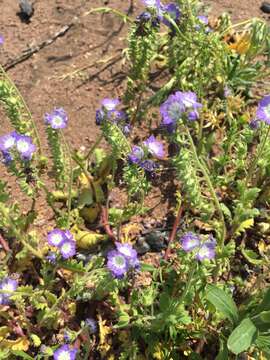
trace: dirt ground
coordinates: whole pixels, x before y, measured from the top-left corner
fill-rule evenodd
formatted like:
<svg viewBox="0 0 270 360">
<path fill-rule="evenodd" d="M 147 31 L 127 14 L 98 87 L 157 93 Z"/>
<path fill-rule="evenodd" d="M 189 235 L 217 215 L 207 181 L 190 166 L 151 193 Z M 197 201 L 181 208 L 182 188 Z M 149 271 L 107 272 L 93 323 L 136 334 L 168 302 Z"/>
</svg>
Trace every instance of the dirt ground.
<svg viewBox="0 0 270 360">
<path fill-rule="evenodd" d="M 49 112 L 55 107 L 63 107 L 69 115 L 69 126 L 64 130 L 72 148 L 83 146 L 89 147 L 96 138 L 99 131 L 95 124 L 95 112 L 99 105 L 100 100 L 105 97 L 121 96 L 123 88 L 123 78 L 119 56 L 126 45 L 123 40 L 127 29 L 116 16 L 111 14 L 97 14 L 85 15 L 91 8 L 109 6 L 124 12 L 129 12 L 131 16 L 136 16 L 143 7 L 140 0 L 132 2 L 125 0 L 34 0 L 35 12 L 29 24 L 22 22 L 17 14 L 19 8 L 17 0 L 0 0 L 0 34 L 4 36 L 5 42 L 0 51 L 0 62 L 4 65 L 21 54 L 26 48 L 34 46 L 50 38 L 65 26 L 74 23 L 72 27 L 61 37 L 25 61 L 10 69 L 8 73 L 20 90 L 31 110 L 40 132 L 44 135 L 44 126 L 43 119 L 44 113 Z M 234 20 L 243 20 L 254 16 L 267 18 L 260 10 L 261 0 L 219 0 L 205 2 L 212 7 L 211 11 L 215 16 L 225 11 L 231 13 Z M 0 135 L 5 134 L 10 128 L 7 120 L 0 111 Z M 86 68 L 83 77 L 78 73 L 71 77 L 67 75 L 82 68 Z M 158 194 L 153 194 L 153 205 L 156 200 Z M 42 135 L 44 148 L 46 149 L 45 137 Z M 2 175 L 4 169 L 0 168 Z"/>
</svg>

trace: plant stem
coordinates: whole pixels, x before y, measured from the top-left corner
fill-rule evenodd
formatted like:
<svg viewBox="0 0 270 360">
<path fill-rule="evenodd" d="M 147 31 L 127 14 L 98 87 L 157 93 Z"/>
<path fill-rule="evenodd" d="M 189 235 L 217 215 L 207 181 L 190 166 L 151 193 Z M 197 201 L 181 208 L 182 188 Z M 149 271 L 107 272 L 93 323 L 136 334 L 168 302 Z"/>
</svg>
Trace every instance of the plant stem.
<svg viewBox="0 0 270 360">
<path fill-rule="evenodd" d="M 249 181 L 251 178 L 256 167 L 258 161 L 262 154 L 266 144 L 266 142 L 270 132 L 270 126 L 268 126 L 268 129 L 266 133 L 262 143 L 261 144 L 260 148 L 257 153 L 257 154 L 253 160 L 248 170 L 248 173 L 246 179 L 246 186 L 247 186 Z"/>
<path fill-rule="evenodd" d="M 85 156 L 84 160 L 86 160 L 90 158 L 96 148 L 99 144 L 103 138 L 103 132 L 97 139 L 96 141 L 90 149 L 86 156 Z"/>
<path fill-rule="evenodd" d="M 183 207 L 179 205 L 178 207 L 177 214 L 175 218 L 175 219 L 171 233 L 168 241 L 168 245 L 164 256 L 164 259 L 167 260 L 170 254 L 170 248 L 171 244 L 174 240 L 176 235 L 177 230 L 180 220 L 183 211 Z"/>
<path fill-rule="evenodd" d="M 218 214 L 222 225 L 222 231 L 219 244 L 221 249 L 223 249 L 226 235 L 226 226 L 224 216 L 218 199 L 214 188 L 210 179 L 208 170 L 204 164 L 199 158 L 197 154 L 196 148 L 189 130 L 188 127 L 184 127 L 186 128 L 186 132 L 190 143 L 195 162 L 196 162 L 197 166 L 201 171 L 209 188 L 209 190 L 211 194 Z"/>
</svg>

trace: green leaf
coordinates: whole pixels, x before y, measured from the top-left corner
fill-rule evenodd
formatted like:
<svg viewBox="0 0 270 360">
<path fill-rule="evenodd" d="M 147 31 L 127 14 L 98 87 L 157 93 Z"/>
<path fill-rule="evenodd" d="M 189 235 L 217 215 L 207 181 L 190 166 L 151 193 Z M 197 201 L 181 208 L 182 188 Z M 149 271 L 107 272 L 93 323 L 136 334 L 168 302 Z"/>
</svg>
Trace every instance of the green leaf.
<svg viewBox="0 0 270 360">
<path fill-rule="evenodd" d="M 256 339 L 257 335 L 257 330 L 250 318 L 246 318 L 241 321 L 241 322 L 233 331 L 229 337 L 227 343 L 228 349 L 232 352 L 237 355 L 249 349 L 249 347 L 253 344 Z"/>
<path fill-rule="evenodd" d="M 243 255 L 246 259 L 247 260 L 252 264 L 256 265 L 260 265 L 265 261 L 262 259 L 258 259 L 258 254 L 252 250 L 242 248 L 241 251 Z"/>
<path fill-rule="evenodd" d="M 206 298 L 210 303 L 214 305 L 217 310 L 219 311 L 227 318 L 232 322 L 230 323 L 237 323 L 238 319 L 238 312 L 237 307 L 232 297 L 223 290 L 214 285 L 212 285 L 208 284 L 206 288 Z"/>
<path fill-rule="evenodd" d="M 254 219 L 252 218 L 250 219 L 248 219 L 240 223 L 240 224 L 236 230 L 235 233 L 238 237 L 241 233 L 250 228 L 254 225 Z"/>
<path fill-rule="evenodd" d="M 217 360 L 228 360 L 229 357 L 227 345 L 222 341 L 220 341 L 220 347 L 219 352 L 216 358 L 214 359 Z"/>
<path fill-rule="evenodd" d="M 16 351 L 12 351 L 12 355 L 13 354 L 17 357 L 22 358 L 26 360 L 34 360 L 34 358 L 30 356 L 26 353 L 24 351 L 20 351 L 18 350 Z"/>
</svg>

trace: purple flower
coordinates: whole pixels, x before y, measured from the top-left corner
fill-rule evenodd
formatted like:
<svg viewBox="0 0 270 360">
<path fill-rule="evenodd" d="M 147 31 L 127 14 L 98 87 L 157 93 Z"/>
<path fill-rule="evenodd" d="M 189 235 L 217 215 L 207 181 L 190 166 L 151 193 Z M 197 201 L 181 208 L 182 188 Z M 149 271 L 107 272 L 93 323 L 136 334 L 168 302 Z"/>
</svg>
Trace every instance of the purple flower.
<svg viewBox="0 0 270 360">
<path fill-rule="evenodd" d="M 7 293 L 1 293 L 0 296 L 0 305 L 5 305 L 9 304 L 9 298 L 13 295 L 9 292 L 12 292 L 16 290 L 18 286 L 18 282 L 16 280 L 8 278 L 4 278 L 0 283 L 0 290 L 5 291 L 7 291 Z"/>
<path fill-rule="evenodd" d="M 149 21 L 152 17 L 151 13 L 147 11 L 142 12 L 140 15 L 137 16 L 136 20 L 137 22 L 141 22 L 142 20 L 142 22 Z"/>
<path fill-rule="evenodd" d="M 102 109 L 98 109 L 96 112 L 96 118 L 95 116 L 96 121 L 96 125 L 99 125 L 97 126 L 101 125 L 101 124 L 105 117 L 105 114 L 103 110 Z"/>
<path fill-rule="evenodd" d="M 198 102 L 197 101 L 197 95 L 193 92 L 190 91 L 186 92 L 182 92 L 178 91 L 175 95 L 177 95 L 180 101 L 184 107 L 186 111 L 193 109 L 201 108 L 202 106 L 202 104 Z"/>
<path fill-rule="evenodd" d="M 258 108 L 256 113 L 256 117 L 257 119 L 265 122 L 270 125 L 270 94 L 268 95 L 266 95 L 259 103 Z"/>
<path fill-rule="evenodd" d="M 10 133 L 2 136 L 0 138 L 0 150 L 4 152 L 9 150 L 15 146 L 16 145 L 16 141 L 17 139 L 20 135 L 15 131 L 14 131 Z"/>
<path fill-rule="evenodd" d="M 67 238 L 64 231 L 60 229 L 55 229 L 51 231 L 50 231 L 47 236 L 47 240 L 49 245 L 59 248 Z"/>
<path fill-rule="evenodd" d="M 259 128 L 260 120 L 256 119 L 254 119 L 250 121 L 249 125 L 251 129 L 255 130 Z"/>
<path fill-rule="evenodd" d="M 190 111 L 187 115 L 188 120 L 191 121 L 195 121 L 199 118 L 199 114 L 198 111 L 194 110 L 192 111 Z"/>
<path fill-rule="evenodd" d="M 115 110 L 118 104 L 119 106 L 120 102 L 118 99 L 114 99 L 106 98 L 102 100 L 101 105 L 106 109 L 104 110 L 110 111 Z"/>
<path fill-rule="evenodd" d="M 141 147 L 137 146 L 133 146 L 132 151 L 128 156 L 129 161 L 132 163 L 138 164 L 143 158 L 145 154 L 144 155 L 144 151 Z"/>
<path fill-rule="evenodd" d="M 150 174 L 151 175 L 153 175 L 153 173 L 156 169 L 158 167 L 156 163 L 154 161 L 150 160 L 145 160 L 143 161 L 139 164 L 141 168 L 143 168 L 145 171 L 146 172 Z"/>
<path fill-rule="evenodd" d="M 85 324 L 88 326 L 89 330 L 90 333 L 93 334 L 97 332 L 97 322 L 92 318 L 88 318 L 85 320 Z"/>
<path fill-rule="evenodd" d="M 0 36 L 0 45 L 3 45 L 4 43 L 4 38 L 1 34 Z"/>
<path fill-rule="evenodd" d="M 33 154 L 36 150 L 36 146 L 32 143 L 32 140 L 30 136 L 20 135 L 18 135 L 16 139 L 16 147 L 20 155 L 22 160 L 29 160 L 31 159 Z"/>
<path fill-rule="evenodd" d="M 118 278 L 122 278 L 128 270 L 128 261 L 125 256 L 118 251 L 114 250 L 112 250 L 108 253 L 107 258 L 107 266 L 111 272 L 114 277 Z"/>
<path fill-rule="evenodd" d="M 46 259 L 49 263 L 50 263 L 54 265 L 55 263 L 56 265 L 57 258 L 57 254 L 55 252 L 51 251 L 47 254 Z"/>
<path fill-rule="evenodd" d="M 65 238 L 70 241 L 75 241 L 73 234 L 68 230 L 65 230 L 64 233 Z"/>
<path fill-rule="evenodd" d="M 1 151 L 2 159 L 3 160 L 1 160 L 3 164 L 8 165 L 13 161 L 13 156 L 7 151 Z"/>
<path fill-rule="evenodd" d="M 137 252 L 130 244 L 126 243 L 123 244 L 119 242 L 116 242 L 116 247 L 118 252 L 124 256 L 125 256 L 127 260 L 136 259 L 137 257 Z"/>
<path fill-rule="evenodd" d="M 198 250 L 196 254 L 196 256 L 197 260 L 202 261 L 206 259 L 210 260 L 214 258 L 215 256 L 215 249 L 216 243 L 212 241 L 202 244 L 201 246 Z"/>
<path fill-rule="evenodd" d="M 59 248 L 61 254 L 64 259 L 67 259 L 74 256 L 76 253 L 76 245 L 75 241 L 67 240 L 65 240 L 61 245 Z"/>
<path fill-rule="evenodd" d="M 69 345 L 65 344 L 66 345 L 63 345 L 54 352 L 53 356 L 54 360 L 74 360 L 76 359 L 76 355 L 77 351 L 76 349 L 72 349 Z"/>
<path fill-rule="evenodd" d="M 122 131 L 125 136 L 128 136 L 130 133 L 132 128 L 130 124 L 126 124 L 122 127 Z"/>
<path fill-rule="evenodd" d="M 170 95 L 166 101 L 162 104 L 160 108 L 160 112 L 162 116 L 164 125 L 175 125 L 176 123 L 181 117 L 185 109 L 184 105 L 182 103 L 179 98 L 179 92 L 178 91 L 177 93 Z"/>
<path fill-rule="evenodd" d="M 179 20 L 181 14 L 180 11 L 179 7 L 175 4 L 173 3 L 169 3 L 169 4 L 164 6 L 164 12 L 168 14 L 170 18 L 176 22 Z M 162 18 L 162 22 L 169 27 L 173 26 L 172 25 L 168 19 L 165 19 L 167 18 L 163 16 Z"/>
<path fill-rule="evenodd" d="M 46 113 L 44 119 L 46 124 L 48 124 L 54 129 L 61 129 L 66 127 L 67 125 L 68 119 L 67 114 L 63 108 L 57 108 L 53 110 L 52 113 Z"/>
<path fill-rule="evenodd" d="M 144 140 L 144 144 L 147 148 L 150 153 L 155 157 L 159 158 L 163 158 L 164 156 L 164 152 L 163 145 L 160 141 L 156 140 L 156 139 L 152 134 L 145 142 Z"/>
<path fill-rule="evenodd" d="M 182 245 L 183 250 L 187 252 L 189 252 L 200 246 L 200 238 L 195 234 L 191 232 L 188 232 L 181 237 L 180 241 Z"/>
<path fill-rule="evenodd" d="M 208 25 L 209 21 L 207 16 L 203 15 L 200 15 L 196 18 L 200 19 L 198 20 L 205 25 Z"/>
</svg>

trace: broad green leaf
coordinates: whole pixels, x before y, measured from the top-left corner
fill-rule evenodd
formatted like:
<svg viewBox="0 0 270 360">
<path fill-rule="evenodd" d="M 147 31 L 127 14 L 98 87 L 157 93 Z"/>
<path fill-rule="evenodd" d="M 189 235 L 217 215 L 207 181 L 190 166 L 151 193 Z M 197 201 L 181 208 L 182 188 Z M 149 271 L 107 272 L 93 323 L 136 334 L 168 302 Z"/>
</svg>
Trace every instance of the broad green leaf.
<svg viewBox="0 0 270 360">
<path fill-rule="evenodd" d="M 238 320 L 238 312 L 237 307 L 232 297 L 223 290 L 214 285 L 212 285 L 208 284 L 206 288 L 206 299 L 219 311 L 227 318 L 232 322 L 230 323 L 236 323 Z"/>
<path fill-rule="evenodd" d="M 244 318 L 241 322 L 233 331 L 229 337 L 227 343 L 228 349 L 232 352 L 237 355 L 249 349 L 250 346 L 255 342 L 257 335 L 257 330 L 255 326 L 252 321 L 248 318 Z"/>
</svg>

